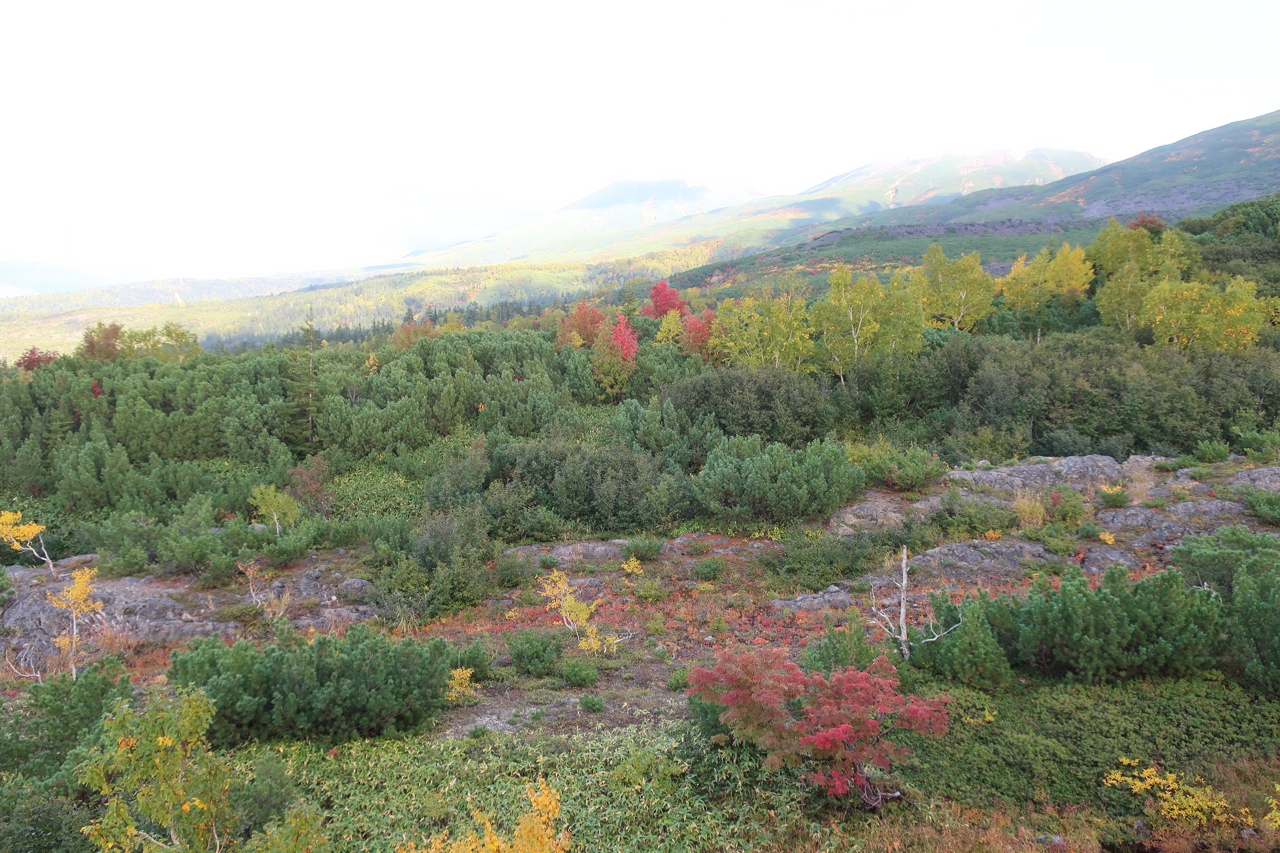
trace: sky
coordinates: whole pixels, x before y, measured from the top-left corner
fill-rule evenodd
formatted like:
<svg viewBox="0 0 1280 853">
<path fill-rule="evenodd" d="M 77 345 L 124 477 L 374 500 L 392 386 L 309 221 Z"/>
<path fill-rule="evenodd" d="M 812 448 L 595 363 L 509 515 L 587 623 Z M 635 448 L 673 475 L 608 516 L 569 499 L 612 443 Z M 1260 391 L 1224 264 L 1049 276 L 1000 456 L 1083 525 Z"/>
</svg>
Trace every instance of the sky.
<svg viewBox="0 0 1280 853">
<path fill-rule="evenodd" d="M 1280 2 L 907 2 L 702 2 L 276 3 L 40 3 L 0 0 L 0 261 L 65 266 L 113 280 L 264 275 L 392 262 L 410 252 L 477 238 L 570 203 L 616 180 L 673 178 L 770 194 L 792 193 L 866 163 L 998 149 L 1067 148 L 1117 160 L 1225 123 L 1280 109 Z"/>
</svg>

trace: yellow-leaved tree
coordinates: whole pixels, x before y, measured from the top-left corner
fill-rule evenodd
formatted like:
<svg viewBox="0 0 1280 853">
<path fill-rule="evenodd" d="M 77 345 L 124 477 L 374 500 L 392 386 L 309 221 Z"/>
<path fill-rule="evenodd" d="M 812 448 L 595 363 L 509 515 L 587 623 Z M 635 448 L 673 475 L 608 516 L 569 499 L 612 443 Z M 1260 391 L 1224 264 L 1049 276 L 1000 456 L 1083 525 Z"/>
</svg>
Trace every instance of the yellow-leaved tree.
<svg viewBox="0 0 1280 853">
<path fill-rule="evenodd" d="M 96 569 L 88 568 L 74 570 L 72 583 L 55 593 L 51 591 L 46 593 L 49 601 L 56 608 L 67 611 L 70 615 L 69 629 L 53 641 L 67 657 L 73 679 L 77 678 L 78 668 L 80 622 L 86 617 L 102 610 L 103 605 L 101 601 L 91 598 L 94 592 L 93 579 L 96 575 Z"/>
<path fill-rule="evenodd" d="M 940 246 L 930 245 L 924 256 L 922 265 L 911 273 L 911 285 L 922 300 L 928 321 L 931 325 L 969 331 L 980 320 L 992 311 L 992 302 L 995 296 L 995 281 L 982 267 L 979 253 L 975 252 L 950 260 Z"/>
<path fill-rule="evenodd" d="M 48 569 L 57 577 L 57 573 L 45 547 L 42 534 L 47 528 L 34 522 L 22 521 L 22 512 L 0 511 L 0 541 L 7 543 L 12 550 L 29 553 L 45 562 Z"/>
<path fill-rule="evenodd" d="M 812 324 L 818 337 L 815 358 L 819 365 L 837 375 L 844 385 L 847 374 L 860 360 L 873 353 L 911 354 L 919 350 L 923 342 L 923 315 L 921 303 L 897 277 L 886 287 L 875 275 L 869 274 L 855 280 L 848 268 L 841 264 L 830 275 L 828 293 L 812 309 Z"/>
<path fill-rule="evenodd" d="M 435 837 L 421 845 L 413 842 L 399 846 L 396 853 L 563 853 L 570 850 L 571 840 L 567 830 L 556 831 L 556 823 L 560 815 L 560 794 L 540 776 L 535 785 L 526 786 L 526 794 L 530 803 L 530 810 L 521 816 L 511 837 L 506 839 L 495 830 L 489 817 L 480 812 L 473 813 L 473 820 L 480 826 L 481 834 L 472 834 L 451 839 L 447 833 Z"/>
<path fill-rule="evenodd" d="M 716 359 L 723 363 L 755 367 L 771 367 L 794 371 L 812 370 L 811 356 L 815 348 L 807 303 L 809 289 L 795 277 L 787 277 L 776 289 L 771 286 L 762 287 L 757 295 L 723 303 L 717 308 L 716 319 L 709 342 L 709 348 Z"/>
<path fill-rule="evenodd" d="M 1009 274 L 996 282 L 997 289 L 1004 298 L 1006 306 L 1015 311 L 1029 312 L 1041 307 L 1055 296 L 1075 291 L 1083 292 L 1094 277 L 1094 269 L 1086 259 L 1085 250 L 1081 247 L 1073 248 L 1066 242 L 1055 252 L 1046 247 L 1028 263 L 1025 254 L 1018 258 Z"/>
<path fill-rule="evenodd" d="M 1182 349 L 1195 348 L 1233 351 L 1251 347 L 1268 316 L 1266 305 L 1256 297 L 1256 284 L 1237 277 L 1221 288 L 1212 283 L 1167 279 L 1152 287 L 1144 298 L 1139 318 L 1143 325 L 1150 326 L 1156 343 L 1176 346 Z"/>
</svg>

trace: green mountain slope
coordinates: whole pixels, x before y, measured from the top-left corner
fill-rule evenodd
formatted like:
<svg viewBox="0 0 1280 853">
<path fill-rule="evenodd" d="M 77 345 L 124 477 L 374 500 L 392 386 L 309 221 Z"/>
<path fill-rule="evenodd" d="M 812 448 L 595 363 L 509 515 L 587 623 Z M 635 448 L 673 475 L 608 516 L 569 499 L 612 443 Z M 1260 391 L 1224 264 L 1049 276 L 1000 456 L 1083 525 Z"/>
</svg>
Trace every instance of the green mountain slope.
<svg viewBox="0 0 1280 853">
<path fill-rule="evenodd" d="M 976 192 L 935 207 L 892 211 L 864 219 L 858 224 L 885 225 L 928 222 L 986 222 L 1009 219 L 1124 217 L 1142 211 L 1174 219 L 1189 215 L 1204 215 L 1226 205 L 1280 190 L 1280 110 L 1203 132 L 1116 163 L 1042 186 L 998 189 Z"/>
</svg>

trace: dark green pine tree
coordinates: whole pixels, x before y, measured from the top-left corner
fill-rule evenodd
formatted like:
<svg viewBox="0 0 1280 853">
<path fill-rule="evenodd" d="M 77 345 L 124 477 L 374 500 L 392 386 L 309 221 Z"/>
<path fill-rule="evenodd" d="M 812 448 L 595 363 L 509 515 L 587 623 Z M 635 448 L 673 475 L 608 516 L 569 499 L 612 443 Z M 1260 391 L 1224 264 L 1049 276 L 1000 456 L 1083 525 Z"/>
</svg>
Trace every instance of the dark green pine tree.
<svg viewBox="0 0 1280 853">
<path fill-rule="evenodd" d="M 285 390 L 291 404 L 292 414 L 287 438 L 292 450 L 309 454 L 319 449 L 316 433 L 316 418 L 319 411 L 320 399 L 317 365 L 317 352 L 319 339 L 315 331 L 312 317 L 309 313 L 307 321 L 300 329 L 301 340 L 300 345 L 287 351 L 289 358 L 288 374 L 285 380 Z"/>
<path fill-rule="evenodd" d="M 990 691 L 998 690 L 1012 683 L 1013 675 L 1006 654 L 1000 647 L 985 617 L 981 603 L 969 600 L 961 610 L 961 623 L 940 642 L 942 647 L 937 654 L 938 670 L 952 680 L 972 688 Z"/>
</svg>

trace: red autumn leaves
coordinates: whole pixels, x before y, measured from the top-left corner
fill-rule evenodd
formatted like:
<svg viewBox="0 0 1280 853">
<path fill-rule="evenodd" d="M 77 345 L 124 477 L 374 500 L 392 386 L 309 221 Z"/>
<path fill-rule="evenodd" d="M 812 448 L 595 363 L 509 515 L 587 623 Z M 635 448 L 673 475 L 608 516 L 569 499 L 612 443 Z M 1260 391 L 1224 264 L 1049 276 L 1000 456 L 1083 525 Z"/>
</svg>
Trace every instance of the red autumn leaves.
<svg viewBox="0 0 1280 853">
<path fill-rule="evenodd" d="M 789 659 L 784 648 L 727 650 L 712 669 L 694 668 L 689 676 L 691 696 L 726 707 L 719 719 L 737 738 L 765 750 L 769 767 L 807 763 L 812 768 L 806 777 L 832 795 L 855 793 L 873 808 L 900 794 L 884 787 L 884 774 L 910 753 L 885 738 L 896 728 L 940 737 L 947 730 L 946 696 L 930 700 L 900 693 L 896 670 L 883 655 L 864 671 L 850 667 L 826 677 L 818 673 L 805 673 Z"/>
</svg>

